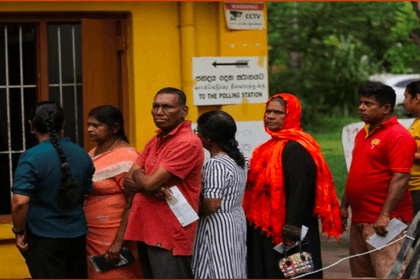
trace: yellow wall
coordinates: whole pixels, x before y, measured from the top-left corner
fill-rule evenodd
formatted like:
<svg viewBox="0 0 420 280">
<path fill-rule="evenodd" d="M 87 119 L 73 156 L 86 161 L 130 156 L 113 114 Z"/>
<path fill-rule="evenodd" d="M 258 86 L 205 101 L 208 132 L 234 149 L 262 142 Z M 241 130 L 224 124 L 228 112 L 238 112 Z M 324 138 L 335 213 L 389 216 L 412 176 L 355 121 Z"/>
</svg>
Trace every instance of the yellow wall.
<svg viewBox="0 0 420 280">
<path fill-rule="evenodd" d="M 224 25 L 220 25 L 220 56 L 259 56 L 267 58 L 268 52 L 267 32 L 258 30 L 234 31 L 229 31 Z M 265 104 L 249 104 L 243 103 L 239 105 L 229 106 L 222 106 L 222 110 L 229 112 L 234 118 L 237 121 L 262 120 L 265 108 Z M 224 13 L 219 13 L 220 21 L 224 20 Z M 224 3 L 220 3 L 221 7 Z M 266 9 L 265 14 L 266 16 Z"/>
<path fill-rule="evenodd" d="M 267 47 L 267 34 L 266 30 L 231 30 L 227 29 L 224 11 L 224 2 L 212 2 L 208 3 L 195 2 L 196 10 L 197 35 L 198 42 L 196 56 L 260 56 L 267 57 L 268 50 Z M 236 105 L 210 106 L 201 106 L 195 109 L 198 113 L 191 114 L 194 120 L 202 113 L 216 109 L 220 109 L 229 112 L 236 121 L 246 121 L 261 120 L 265 106 L 264 104 L 249 104 L 243 103 Z M 211 21 L 206 18 L 210 17 L 205 13 L 209 9 L 202 6 L 217 6 L 212 13 Z M 208 34 L 211 29 L 210 37 Z"/>
<path fill-rule="evenodd" d="M 130 114 L 130 142 L 141 151 L 146 143 L 154 134 L 155 128 L 150 112 L 154 94 L 160 89 L 168 86 L 181 88 L 187 93 L 188 105 L 190 109 L 189 119 L 195 121 L 201 113 L 214 109 L 220 109 L 228 111 L 237 121 L 260 120 L 264 109 L 264 104 L 247 104 L 216 106 L 203 106 L 198 108 L 193 106 L 191 64 L 191 56 L 267 56 L 267 30 L 251 31 L 230 31 L 226 27 L 223 2 L 136 2 L 49 2 L 0 2 L 0 12 L 55 12 L 64 11 L 75 12 L 79 11 L 114 12 L 130 12 L 128 31 L 128 67 Z M 14 237 L 11 231 L 12 224 L 0 224 L 0 255 L 7 259 L 0 258 L 1 265 L 0 278 L 24 278 L 29 277 L 24 261 L 10 239 Z M 194 12 L 190 22 L 184 23 L 189 20 L 184 12 L 189 9 Z M 184 38 L 189 36 L 193 36 L 189 41 Z"/>
<path fill-rule="evenodd" d="M 224 11 L 224 2 L 194 2 L 196 29 L 196 47 L 195 56 L 260 56 L 267 57 L 267 30 L 231 30 L 227 29 Z M 235 105 L 211 106 L 190 107 L 190 119 L 196 120 L 200 114 L 212 110 L 219 109 L 230 113 L 236 121 L 244 121 L 261 120 L 265 104 L 242 104 Z"/>
</svg>

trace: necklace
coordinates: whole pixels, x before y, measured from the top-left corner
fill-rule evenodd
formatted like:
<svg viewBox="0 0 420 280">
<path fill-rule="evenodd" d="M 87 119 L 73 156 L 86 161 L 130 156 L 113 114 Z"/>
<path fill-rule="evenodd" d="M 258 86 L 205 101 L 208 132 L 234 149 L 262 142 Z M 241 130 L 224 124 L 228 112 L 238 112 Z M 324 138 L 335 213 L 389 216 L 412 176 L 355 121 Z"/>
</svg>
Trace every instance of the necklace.
<svg viewBox="0 0 420 280">
<path fill-rule="evenodd" d="M 95 151 L 95 157 L 101 155 L 101 154 L 109 152 L 121 139 L 122 138 L 118 138 L 111 146 L 112 147 L 108 148 L 108 150 L 99 154 L 97 154 L 97 148 Z"/>
<path fill-rule="evenodd" d="M 106 152 L 110 151 L 121 139 L 122 138 L 118 138 L 113 144 Z"/>
</svg>

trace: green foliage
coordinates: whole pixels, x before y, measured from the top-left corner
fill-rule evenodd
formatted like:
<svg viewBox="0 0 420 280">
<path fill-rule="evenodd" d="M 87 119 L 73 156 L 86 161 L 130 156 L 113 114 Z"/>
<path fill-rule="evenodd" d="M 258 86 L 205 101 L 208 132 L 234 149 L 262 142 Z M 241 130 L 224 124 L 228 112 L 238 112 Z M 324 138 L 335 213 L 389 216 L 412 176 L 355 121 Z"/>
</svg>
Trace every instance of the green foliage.
<svg viewBox="0 0 420 280">
<path fill-rule="evenodd" d="M 347 173 L 341 139 L 342 128 L 348 124 L 361 121 L 359 118 L 333 118 L 325 116 L 320 116 L 317 124 L 308 126 L 307 132 L 311 134 L 319 144 L 332 174 L 336 188 L 337 194 L 340 199 L 343 195 L 347 178 Z"/>
<path fill-rule="evenodd" d="M 319 143 L 322 152 L 329 167 L 332 174 L 338 197 L 341 198 L 344 193 L 347 176 L 347 171 L 345 163 L 344 155 L 342 147 L 341 140 L 335 133 L 334 135 L 334 139 L 327 139 L 331 136 L 328 134 L 313 134 L 314 138 Z"/>
<path fill-rule="evenodd" d="M 419 73 L 420 71 L 419 63 L 420 59 L 420 49 L 417 44 L 412 43 L 408 35 L 411 30 L 418 27 L 419 23 L 417 16 L 410 2 L 402 2 L 400 10 L 397 12 L 396 23 L 391 29 L 391 39 L 394 43 L 385 54 L 385 58 L 390 64 L 389 72 L 394 73 L 406 74 L 409 73 Z"/>
<path fill-rule="evenodd" d="M 355 114 L 358 101 L 357 91 L 359 86 L 367 82 L 370 75 L 384 70 L 388 72 L 399 73 L 420 72 L 420 48 L 410 41 L 408 34 L 410 30 L 418 25 L 418 20 L 409 2 L 340 2 L 268 2 L 268 39 L 270 47 L 269 56 L 269 72 L 270 94 L 281 92 L 289 92 L 296 95 L 301 99 L 304 112 L 302 124 L 316 124 L 318 116 L 327 114 L 331 115 L 350 116 Z M 300 61 L 300 67 L 292 67 L 291 53 L 298 54 Z"/>
</svg>

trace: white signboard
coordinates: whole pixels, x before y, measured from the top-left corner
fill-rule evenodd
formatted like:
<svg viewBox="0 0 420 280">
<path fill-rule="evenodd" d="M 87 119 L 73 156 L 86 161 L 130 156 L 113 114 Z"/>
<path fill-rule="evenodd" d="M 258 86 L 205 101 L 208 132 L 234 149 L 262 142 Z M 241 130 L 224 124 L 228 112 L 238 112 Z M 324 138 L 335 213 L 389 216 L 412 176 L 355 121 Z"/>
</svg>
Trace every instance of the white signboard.
<svg viewBox="0 0 420 280">
<path fill-rule="evenodd" d="M 356 122 L 358 123 L 354 123 L 344 126 L 342 130 L 342 142 L 344 155 L 347 169 L 347 171 L 349 171 L 352 159 L 352 153 L 354 146 L 356 134 L 364 127 L 365 123 L 363 122 Z M 398 119 L 399 123 L 408 129 L 411 124 L 413 123 L 414 119 L 415 118 L 412 118 L 408 119 Z"/>
<path fill-rule="evenodd" d="M 192 63 L 193 65 L 193 91 L 194 105 L 198 106 L 203 105 L 218 105 L 248 103 L 265 103 L 268 98 L 267 58 L 264 56 L 252 56 L 248 57 L 193 57 Z"/>
<path fill-rule="evenodd" d="M 249 29 L 255 30 L 256 29 L 265 29 L 265 23 L 263 9 L 264 11 L 264 3 L 246 2 L 225 2 L 225 13 L 227 25 L 228 29 L 240 29 L 244 30 Z"/>
<path fill-rule="evenodd" d="M 254 149 L 268 140 L 272 138 L 265 130 L 263 121 L 242 121 L 240 122 L 236 122 L 237 128 L 236 139 L 239 144 L 239 148 L 244 155 L 247 160 L 251 159 L 252 153 Z"/>
<path fill-rule="evenodd" d="M 236 121 L 237 128 L 236 139 L 239 144 L 239 148 L 247 160 L 250 160 L 253 150 L 260 145 L 271 138 L 271 136 L 265 132 L 263 121 Z M 207 150 L 205 154 L 206 162 L 210 158 L 210 154 Z M 193 129 L 197 127 L 197 123 L 193 123 L 192 127 Z"/>
</svg>

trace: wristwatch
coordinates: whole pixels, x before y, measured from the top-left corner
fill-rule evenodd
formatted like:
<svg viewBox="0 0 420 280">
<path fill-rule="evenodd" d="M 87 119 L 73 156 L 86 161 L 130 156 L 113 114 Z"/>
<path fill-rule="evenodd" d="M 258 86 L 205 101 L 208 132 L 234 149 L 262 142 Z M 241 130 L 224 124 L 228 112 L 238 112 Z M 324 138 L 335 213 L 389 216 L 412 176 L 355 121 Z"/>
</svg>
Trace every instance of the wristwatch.
<svg viewBox="0 0 420 280">
<path fill-rule="evenodd" d="M 26 230 L 24 229 L 20 231 L 16 231 L 16 229 L 14 228 L 12 228 L 13 233 L 18 236 L 20 236 L 26 234 Z"/>
</svg>

